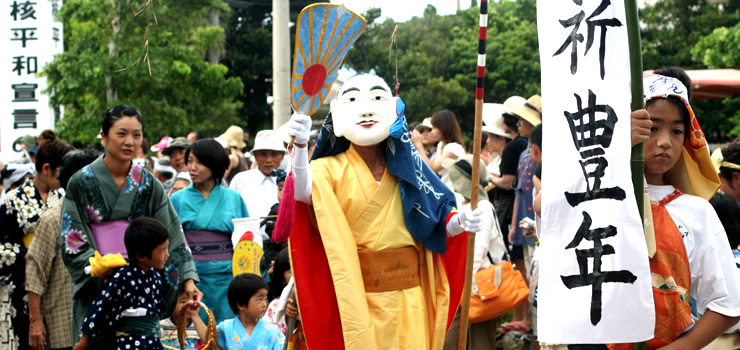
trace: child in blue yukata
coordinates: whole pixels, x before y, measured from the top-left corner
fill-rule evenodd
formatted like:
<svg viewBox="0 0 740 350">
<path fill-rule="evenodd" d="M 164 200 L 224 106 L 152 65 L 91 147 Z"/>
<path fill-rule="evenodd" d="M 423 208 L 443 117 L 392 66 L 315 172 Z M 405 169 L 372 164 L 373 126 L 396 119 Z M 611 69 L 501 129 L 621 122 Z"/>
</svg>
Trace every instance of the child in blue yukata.
<svg viewBox="0 0 740 350">
<path fill-rule="evenodd" d="M 168 257 L 169 233 L 166 227 L 156 220 L 148 217 L 140 217 L 133 220 L 125 232 L 124 241 L 130 262 L 118 271 L 107 281 L 103 290 L 91 306 L 83 322 L 81 339 L 75 346 L 75 350 L 87 349 L 90 337 L 111 330 L 115 331 L 117 349 L 162 349 L 159 337 L 160 333 L 159 322 L 165 311 L 165 301 L 163 291 L 163 280 L 161 272 Z"/>
<path fill-rule="evenodd" d="M 229 304 L 233 312 L 237 314 L 236 318 L 223 321 L 217 325 L 217 343 L 220 348 L 234 350 L 244 349 L 255 350 L 282 350 L 285 339 L 276 326 L 261 320 L 267 309 L 267 298 L 268 286 L 262 277 L 248 272 L 235 276 L 229 285 L 227 293 Z"/>
</svg>

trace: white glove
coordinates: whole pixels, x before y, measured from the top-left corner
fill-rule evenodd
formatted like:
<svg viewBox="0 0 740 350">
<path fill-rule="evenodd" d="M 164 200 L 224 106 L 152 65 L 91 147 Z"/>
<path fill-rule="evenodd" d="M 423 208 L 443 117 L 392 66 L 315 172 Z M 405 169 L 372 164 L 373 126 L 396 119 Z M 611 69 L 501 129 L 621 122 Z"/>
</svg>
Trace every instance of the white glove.
<svg viewBox="0 0 740 350">
<path fill-rule="evenodd" d="M 295 112 L 291 117 L 291 118 L 286 125 L 287 129 L 287 134 L 292 137 L 295 137 L 295 143 L 301 145 L 305 144 L 309 141 L 311 125 L 312 121 L 310 117 L 306 115 Z"/>
<path fill-rule="evenodd" d="M 481 230 L 482 226 L 481 224 L 482 208 L 478 208 L 474 211 L 472 211 L 470 206 L 464 206 L 457 216 L 458 219 L 461 225 L 466 231 L 471 232 L 477 232 Z"/>
<path fill-rule="evenodd" d="M 453 216 L 448 223 L 447 228 L 447 233 L 448 237 L 453 237 L 465 231 L 470 232 L 478 232 L 482 229 L 481 224 L 482 208 L 479 207 L 473 212 L 470 206 L 465 206 L 459 211 L 457 215 Z"/>
</svg>

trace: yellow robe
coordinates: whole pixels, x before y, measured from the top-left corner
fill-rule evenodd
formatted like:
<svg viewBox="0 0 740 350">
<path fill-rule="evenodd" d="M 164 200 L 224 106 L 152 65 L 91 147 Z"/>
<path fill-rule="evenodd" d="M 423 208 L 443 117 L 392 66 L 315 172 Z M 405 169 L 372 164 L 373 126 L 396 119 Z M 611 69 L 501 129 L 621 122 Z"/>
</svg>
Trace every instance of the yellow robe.
<svg viewBox="0 0 740 350">
<path fill-rule="evenodd" d="M 448 314 L 449 288 L 440 256 L 428 251 L 410 234 L 405 225 L 398 182 L 395 176 L 386 171 L 378 185 L 364 161 L 351 146 L 345 153 L 312 161 L 311 168 L 313 183 L 312 193 L 313 209 L 325 249 L 337 297 L 345 345 L 346 349 L 441 349 L 444 341 Z M 357 251 L 361 249 L 383 250 L 399 248 L 413 246 L 419 251 L 421 286 L 403 290 L 375 293 L 365 292 Z"/>
</svg>

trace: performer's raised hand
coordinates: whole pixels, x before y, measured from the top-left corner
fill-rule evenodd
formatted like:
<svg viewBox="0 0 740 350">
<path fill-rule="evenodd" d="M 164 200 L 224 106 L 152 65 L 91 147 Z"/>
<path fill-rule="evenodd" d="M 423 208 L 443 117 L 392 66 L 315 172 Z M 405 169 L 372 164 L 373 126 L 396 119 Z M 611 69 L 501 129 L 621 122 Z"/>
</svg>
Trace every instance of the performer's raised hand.
<svg viewBox="0 0 740 350">
<path fill-rule="evenodd" d="M 295 137 L 295 145 L 302 148 L 308 143 L 310 135 L 311 124 L 312 122 L 310 117 L 306 115 L 297 112 L 292 115 L 290 119 L 286 125 L 287 129 L 287 134 L 292 137 Z"/>
<path fill-rule="evenodd" d="M 286 125 L 288 135 L 295 138 L 292 161 L 292 172 L 295 183 L 294 188 L 294 196 L 295 200 L 307 203 L 311 203 L 312 182 L 310 172 L 308 169 L 308 151 L 307 144 L 310 138 L 311 120 L 310 116 L 295 112 Z"/>
</svg>

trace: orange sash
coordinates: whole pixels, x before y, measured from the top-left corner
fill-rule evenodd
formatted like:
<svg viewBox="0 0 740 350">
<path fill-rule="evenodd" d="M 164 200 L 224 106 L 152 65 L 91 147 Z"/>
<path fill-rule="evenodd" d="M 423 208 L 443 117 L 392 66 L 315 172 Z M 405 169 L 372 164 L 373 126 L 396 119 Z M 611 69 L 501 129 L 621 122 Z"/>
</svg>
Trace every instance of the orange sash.
<svg viewBox="0 0 740 350">
<path fill-rule="evenodd" d="M 688 257 L 681 233 L 665 207 L 669 203 L 684 194 L 677 189 L 659 202 L 651 201 L 651 205 L 656 241 L 656 252 L 650 262 L 656 318 L 655 337 L 647 342 L 647 349 L 657 349 L 669 344 L 678 338 L 681 334 L 691 323 L 691 309 L 689 299 L 691 279 Z M 609 349 L 632 349 L 632 344 L 609 344 Z"/>
<path fill-rule="evenodd" d="M 688 258 L 681 233 L 667 211 L 666 205 L 683 194 L 677 189 L 660 201 L 651 203 L 654 225 L 656 232 L 656 254 L 650 261 L 656 317 L 655 337 L 648 342 L 648 349 L 655 349 L 666 345 L 674 341 L 691 323 L 691 309 L 689 299 L 691 280 Z"/>
</svg>

